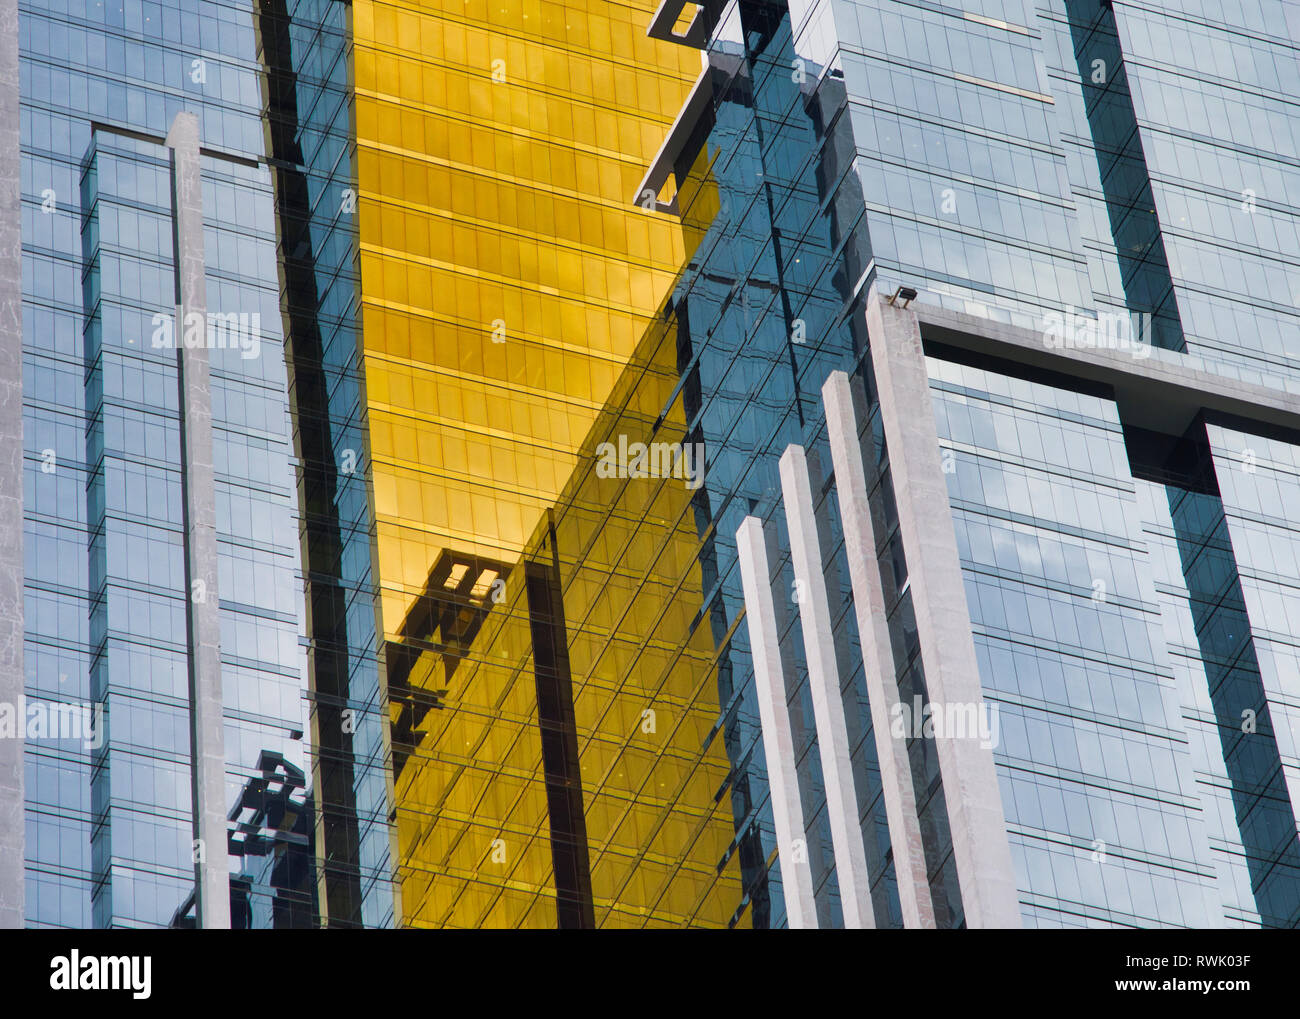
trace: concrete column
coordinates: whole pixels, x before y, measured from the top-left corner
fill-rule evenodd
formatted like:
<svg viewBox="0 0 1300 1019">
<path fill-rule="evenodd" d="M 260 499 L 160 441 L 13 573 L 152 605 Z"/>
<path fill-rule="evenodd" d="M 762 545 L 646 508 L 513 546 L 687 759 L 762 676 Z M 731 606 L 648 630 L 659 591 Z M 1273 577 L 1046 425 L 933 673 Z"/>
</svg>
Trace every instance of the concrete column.
<svg viewBox="0 0 1300 1019">
<path fill-rule="evenodd" d="M 906 928 L 933 929 L 936 925 L 917 809 L 917 803 L 905 738 L 894 738 L 891 723 L 900 698 L 876 553 L 877 543 L 871 516 L 860 432 L 847 373 L 834 371 L 823 388 L 828 433 L 863 660 L 902 915 Z"/>
<path fill-rule="evenodd" d="M 886 304 L 873 286 L 866 305 L 869 343 L 909 579 L 929 701 L 938 705 L 982 704 L 983 695 L 937 433 L 918 320 L 914 311 Z M 955 862 L 968 928 L 1020 928 L 1021 920 L 1016 879 L 992 753 L 975 737 L 935 739 L 949 817 Z"/>
<path fill-rule="evenodd" d="M 790 444 L 780 460 L 780 473 L 798 595 L 799 613 L 809 677 L 844 926 L 853 929 L 876 927 L 870 892 L 870 881 L 858 807 L 858 794 L 852 770 L 851 752 L 839 675 L 830 610 L 806 456 L 803 447 Z"/>
<path fill-rule="evenodd" d="M 24 562 L 22 348 L 21 194 L 19 108 L 18 14 L 16 0 L 0 0 L 0 701 L 18 711 L 24 691 Z M 0 929 L 22 928 L 25 918 L 24 718 L 18 716 L 14 738 L 0 738 Z"/>
<path fill-rule="evenodd" d="M 818 927 L 796 763 L 771 582 L 771 574 L 761 521 L 751 516 L 745 518 L 737 532 L 739 560 L 752 653 L 769 784 L 789 927 L 796 930 Z M 795 841 L 804 843 L 800 853 Z"/>
<path fill-rule="evenodd" d="M 194 113 L 177 114 L 165 142 L 172 151 L 178 313 L 176 329 L 180 375 L 186 529 L 186 561 L 189 598 L 190 680 L 194 834 L 202 849 L 202 859 L 196 863 L 196 909 L 199 928 L 230 928 L 227 826 L 225 812 L 225 759 L 220 640 L 211 399 L 208 350 L 204 344 L 188 347 L 184 341 L 191 315 L 206 323 L 205 265 L 198 120 Z"/>
</svg>

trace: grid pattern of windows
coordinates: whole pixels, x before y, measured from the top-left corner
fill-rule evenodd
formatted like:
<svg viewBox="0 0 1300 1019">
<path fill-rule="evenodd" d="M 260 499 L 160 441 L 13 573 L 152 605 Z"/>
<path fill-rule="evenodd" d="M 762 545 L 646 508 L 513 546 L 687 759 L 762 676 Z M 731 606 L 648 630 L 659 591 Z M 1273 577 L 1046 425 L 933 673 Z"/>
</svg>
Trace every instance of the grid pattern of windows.
<svg viewBox="0 0 1300 1019">
<path fill-rule="evenodd" d="M 435 696 L 397 783 L 405 913 L 420 925 L 552 925 L 552 898 L 589 894 L 595 925 L 779 926 L 785 922 L 779 867 L 812 866 L 821 919 L 838 924 L 839 906 L 788 554 L 778 561 L 783 647 L 791 667 L 792 695 L 804 718 L 795 753 L 809 815 L 808 860 L 777 863 L 734 534 L 747 511 L 780 520 L 777 462 L 787 442 L 806 441 L 829 463 L 818 421 L 821 384 L 830 370 L 853 364 L 854 339 L 838 315 L 847 292 L 834 231 L 852 228 L 825 211 L 819 173 L 842 173 L 842 136 L 820 153 L 816 126 L 843 106 L 843 93 L 831 81 L 822 107 L 809 108 L 794 76 L 788 19 L 754 6 L 733 15 L 710 52 L 708 139 L 678 156 L 674 171 L 689 257 L 657 322 L 646 331 L 580 450 L 574 475 L 530 540 L 468 650 L 450 658 L 442 636 L 407 677 Z M 844 684 L 856 697 L 854 753 L 878 914 L 885 925 L 899 920 L 870 729 L 847 583 L 830 551 L 838 608 L 835 624 Z M 636 445 L 691 453 L 699 478 L 673 475 L 634 461 Z M 547 703 L 542 682 L 556 655 L 543 636 L 558 633 L 571 708 Z M 555 772 L 566 767 L 565 783 L 581 788 L 582 831 L 555 799 Z M 533 577 L 548 574 L 558 598 L 539 600 Z M 561 855 L 559 841 L 580 837 L 586 853 Z M 548 744 L 549 733 L 572 739 L 572 757 Z M 831 500 L 825 502 L 833 550 L 839 548 Z M 454 573 L 427 578 L 451 588 Z"/>
<path fill-rule="evenodd" d="M 368 2 L 353 4 L 358 189 L 366 389 L 383 625 L 387 640 L 398 638 L 445 555 L 515 563 L 538 521 L 569 479 L 579 448 L 685 258 L 682 226 L 633 203 L 638 185 L 699 68 L 695 53 L 645 36 L 654 3 L 541 4 L 510 2 Z M 526 660 L 532 637 L 528 612 L 502 623 L 503 604 L 455 672 L 441 664 L 419 663 L 403 679 L 419 699 L 451 686 L 411 735 L 413 755 L 397 773 L 402 906 L 406 921 L 421 925 L 554 925 L 553 884 L 565 887 L 578 875 L 552 875 L 558 815 L 547 810 L 548 761 L 538 740 L 538 714 L 546 705 Z M 590 862 L 596 894 L 621 902 L 603 864 Z M 651 891 L 642 888 L 629 899 L 628 923 L 650 915 Z M 525 590 L 522 567 L 509 580 L 512 595 Z M 473 593 L 446 596 L 475 613 Z M 688 918 L 695 907 L 675 902 L 673 917 Z M 726 847 L 699 853 L 713 867 Z M 637 819 L 637 839 L 650 839 L 646 823 Z M 587 702 L 574 698 L 581 729 Z"/>
<path fill-rule="evenodd" d="M 699 70 L 693 51 L 651 39 L 644 32 L 656 5 L 646 0 L 568 4 L 494 0 L 422 2 L 367 0 L 353 4 L 359 211 L 367 393 L 385 628 L 394 633 L 443 548 L 512 560 L 573 469 L 574 455 L 683 260 L 681 226 L 632 203 L 640 180 Z"/>
<path fill-rule="evenodd" d="M 174 292 L 170 163 L 164 147 L 99 132 L 82 182 L 87 326 L 87 410 L 91 425 L 87 440 L 91 629 L 91 695 L 104 706 L 108 732 L 92 770 L 94 910 L 95 926 L 166 926 L 192 887 L 187 591 L 178 369 L 175 349 L 154 347 L 156 316 L 169 316 Z"/>
<path fill-rule="evenodd" d="M 228 345 L 211 351 L 229 807 L 268 751 L 300 763 L 303 758 L 301 604 L 284 362 L 280 333 L 270 173 L 259 164 L 264 138 L 252 4 L 189 0 L 178 3 L 49 1 L 20 4 L 23 190 L 28 691 L 45 702 L 100 704 L 106 709 L 102 747 L 66 739 L 28 742 L 28 920 L 35 926 L 161 926 L 184 921 L 194 881 L 190 802 L 186 598 L 176 350 L 153 342 L 175 310 L 171 173 L 163 138 L 177 112 L 198 113 L 202 145 L 238 158 L 203 159 L 208 311 L 227 317 L 219 328 Z M 270 881 L 256 876 L 244 885 L 265 918 Z"/>
<path fill-rule="evenodd" d="M 1018 3 L 967 3 L 958 8 L 883 0 L 822 0 L 794 6 L 798 52 L 844 76 L 857 151 L 856 167 L 882 288 L 901 283 L 923 289 L 930 299 L 961 310 L 976 304 L 997 317 L 1036 325 L 1046 309 L 1088 304 L 1086 266 L 1067 178 L 1065 152 L 1043 63 L 1033 7 Z"/>
<path fill-rule="evenodd" d="M 351 73 L 351 7 L 328 0 L 263 0 L 255 19 L 267 83 L 266 119 L 275 185 L 275 217 L 289 379 L 306 612 L 303 630 L 311 701 L 307 730 L 311 751 L 310 784 L 315 807 L 313 834 L 321 923 L 333 927 L 390 926 L 394 921 L 388 706 L 380 661 L 372 553 L 373 522 L 367 418 L 360 340 L 357 194 Z"/>
<path fill-rule="evenodd" d="M 1189 353 L 1226 372 L 1274 384 L 1282 376 L 1294 383 L 1300 368 L 1300 204 L 1300 129 L 1294 99 L 1300 86 L 1300 63 L 1295 46 L 1300 19 L 1294 4 L 1244 0 L 1222 4 L 1177 0 L 1156 6 L 1118 5 L 1115 15 L 1165 241 Z"/>
<path fill-rule="evenodd" d="M 699 5 L 714 30 L 703 54 L 647 35 L 659 0 L 21 0 L 26 688 L 32 703 L 102 705 L 101 743 L 44 735 L 27 741 L 28 919 L 34 926 L 193 926 L 188 600 L 177 352 L 157 339 L 176 302 L 168 125 L 182 109 L 199 115 L 211 371 L 232 904 L 235 926 L 766 927 L 786 924 L 782 872 L 808 866 L 820 925 L 843 924 L 777 461 L 791 442 L 807 449 L 876 925 L 902 925 L 877 759 L 873 732 L 820 400 L 827 374 L 843 369 L 865 383 L 867 484 L 898 691 L 908 706 L 929 698 L 864 318 L 869 287 L 1042 330 L 1061 311 L 1151 314 L 1149 340 L 1190 365 L 1300 391 L 1300 191 L 1295 4 L 1075 0 L 730 0 Z M 1300 447 L 1203 413 L 1162 433 L 1137 428 L 1123 393 L 931 345 L 926 365 L 1024 923 L 1039 926 L 1299 926 L 1300 528 Z M 766 527 L 807 857 L 778 858 L 735 535 L 750 515 Z M 939 927 L 967 923 L 933 739 L 906 736 L 927 872 Z M 675 194 L 635 193 L 654 160 Z"/>
<path fill-rule="evenodd" d="M 1140 542 L 1137 503 L 1117 411 L 1105 400 L 932 359 L 930 374 L 941 443 L 950 452 L 948 480 L 982 680 L 999 719 L 995 755 L 1025 914 L 1038 926 L 1215 926 L 1218 912 L 1206 839 L 1163 645 L 1147 555 Z"/>
</svg>

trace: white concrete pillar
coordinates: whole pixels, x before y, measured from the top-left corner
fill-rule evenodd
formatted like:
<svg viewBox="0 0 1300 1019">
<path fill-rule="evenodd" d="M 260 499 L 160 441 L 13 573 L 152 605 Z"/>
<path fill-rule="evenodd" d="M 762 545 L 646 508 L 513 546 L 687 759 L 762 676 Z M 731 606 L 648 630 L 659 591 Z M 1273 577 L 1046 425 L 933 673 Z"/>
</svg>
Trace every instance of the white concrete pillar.
<svg viewBox="0 0 1300 1019">
<path fill-rule="evenodd" d="M 189 347 L 182 341 L 190 315 L 206 316 L 206 285 L 198 120 L 194 114 L 183 112 L 176 115 L 165 143 L 172 151 L 176 251 L 177 301 L 181 318 L 176 324 L 180 376 L 184 481 L 190 660 L 192 783 L 195 838 L 199 844 L 201 859 L 196 861 L 196 911 L 199 928 L 230 928 L 228 849 L 225 798 L 225 755 L 218 588 L 217 546 L 211 398 L 208 351 L 204 345 Z"/>
<path fill-rule="evenodd" d="M 769 784 L 788 922 L 791 929 L 818 928 L 804 818 L 802 809 L 770 571 L 762 524 L 756 517 L 746 517 L 737 532 L 738 551 Z"/>
<path fill-rule="evenodd" d="M 860 429 L 853 405 L 849 378 L 845 372 L 834 372 L 823 387 L 828 434 L 863 661 L 902 916 L 905 928 L 933 929 L 936 924 L 917 809 L 917 802 L 905 738 L 893 736 L 891 722 L 900 698 L 876 553 L 877 542 L 871 517 Z"/>
<path fill-rule="evenodd" d="M 945 705 L 981 705 L 983 694 L 940 450 L 919 326 L 915 311 L 883 302 L 873 285 L 866 308 L 869 343 L 909 579 L 926 685 L 931 703 Z M 935 738 L 944 790 L 956 868 L 968 928 L 1019 928 L 1022 924 L 1017 885 L 992 751 L 977 738 Z"/>
<path fill-rule="evenodd" d="M 844 926 L 851 929 L 876 927 L 870 892 L 870 880 L 858 809 L 858 794 L 854 777 L 829 604 L 806 455 L 802 446 L 790 445 L 781 458 L 780 467 L 785 513 L 787 520 L 814 715 Z"/>
</svg>

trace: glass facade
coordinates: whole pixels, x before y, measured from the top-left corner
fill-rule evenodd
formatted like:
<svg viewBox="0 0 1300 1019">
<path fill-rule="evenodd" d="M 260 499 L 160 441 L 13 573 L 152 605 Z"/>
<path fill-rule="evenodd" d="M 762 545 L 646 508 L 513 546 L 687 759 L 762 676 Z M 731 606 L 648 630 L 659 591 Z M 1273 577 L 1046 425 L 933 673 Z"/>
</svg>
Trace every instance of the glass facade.
<svg viewBox="0 0 1300 1019">
<path fill-rule="evenodd" d="M 211 403 L 228 799 L 262 771 L 260 758 L 268 752 L 301 767 L 305 757 L 297 510 L 278 289 L 271 175 L 262 163 L 261 101 L 250 12 L 218 4 L 195 5 L 188 17 L 155 4 L 22 9 L 25 311 L 28 638 L 25 646 L 29 697 L 103 710 L 99 738 L 28 743 L 28 920 L 36 926 L 167 926 L 185 911 L 199 857 L 207 855 L 192 831 L 188 602 L 207 596 L 187 583 L 185 560 L 181 392 L 178 373 L 175 226 L 167 135 L 171 117 L 183 109 L 202 111 L 202 177 Z M 268 879 L 249 881 L 246 893 L 256 912 L 273 893 Z M 218 51 L 195 49 L 200 38 L 221 42 Z M 67 53 L 85 54 L 83 67 L 69 67 Z"/>
<path fill-rule="evenodd" d="M 231 927 L 583 928 L 853 926 L 1211 927 L 1300 925 L 1300 585 L 1300 227 L 1295 4 L 1056 0 L 948 5 L 887 0 L 352 0 L 20 0 L 26 707 L 100 721 L 95 731 L 25 733 L 26 924 L 44 927 L 223 926 L 195 886 L 209 864 L 227 872 Z M 195 516 L 215 521 L 225 832 L 202 820 L 202 653 Z M 198 117 L 202 239 L 184 235 L 177 116 Z M 196 264 L 207 296 L 197 334 L 211 381 L 194 393 L 181 295 Z M 739 536 L 756 522 L 774 612 L 741 580 L 755 553 Z M 187 426 L 211 413 L 211 451 L 186 446 Z M 796 527 L 798 481 L 811 491 L 812 528 Z M 950 730 L 967 709 L 981 734 Z"/>
<path fill-rule="evenodd" d="M 1026 915 L 1037 925 L 1211 926 L 1217 910 L 1201 808 L 1190 786 L 1190 762 L 1168 671 L 1148 559 L 1139 536 L 1139 514 L 1120 421 L 1111 401 L 935 360 L 930 373 L 941 442 L 954 453 L 948 482 L 985 693 L 998 705 L 1001 736 L 997 757 L 1003 802 Z"/>
<path fill-rule="evenodd" d="M 372 546 L 375 511 L 371 495 L 367 405 L 361 341 L 358 208 L 352 66 L 351 8 L 327 0 L 271 1 L 257 6 L 255 22 L 265 77 L 268 161 L 275 179 L 275 216 L 294 446 L 305 613 L 306 675 L 316 877 L 320 924 L 333 927 L 386 927 L 394 922 L 391 752 Z"/>
</svg>

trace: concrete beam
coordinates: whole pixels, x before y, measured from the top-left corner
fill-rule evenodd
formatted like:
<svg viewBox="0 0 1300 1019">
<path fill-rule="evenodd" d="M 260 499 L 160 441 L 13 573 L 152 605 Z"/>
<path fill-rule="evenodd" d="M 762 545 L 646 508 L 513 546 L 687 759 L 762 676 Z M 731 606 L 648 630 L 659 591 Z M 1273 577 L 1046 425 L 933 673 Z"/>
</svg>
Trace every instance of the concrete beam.
<svg viewBox="0 0 1300 1019">
<path fill-rule="evenodd" d="M 172 151 L 173 213 L 175 217 L 177 300 L 180 317 L 176 329 L 180 375 L 187 584 L 191 595 L 188 602 L 194 835 L 201 849 L 196 864 L 196 911 L 199 928 L 230 928 L 228 849 L 225 798 L 225 756 L 218 581 L 218 564 L 209 354 L 205 345 L 188 346 L 182 341 L 191 315 L 206 321 L 206 286 L 198 120 L 194 114 L 183 112 L 176 115 L 165 142 Z"/>
<path fill-rule="evenodd" d="M 924 341 L 1058 373 L 1112 388 L 1124 423 L 1180 437 L 1201 409 L 1293 434 L 1293 441 L 1300 441 L 1300 392 L 1241 380 L 1193 366 L 1187 355 L 1150 346 L 1134 349 L 1062 346 L 1044 330 L 1030 329 L 930 305 L 913 303 L 910 310 L 914 312 Z"/>
<path fill-rule="evenodd" d="M 851 929 L 872 928 L 876 926 L 870 890 L 870 880 L 858 806 L 859 800 L 855 781 L 830 609 L 806 455 L 802 446 L 792 445 L 785 450 L 779 466 L 798 595 L 799 614 L 809 678 L 844 927 Z"/>
<path fill-rule="evenodd" d="M 818 927 L 805 824 L 800 795 L 793 739 L 768 556 L 761 521 L 753 516 L 745 518 L 737 532 L 738 551 L 768 777 L 788 923 L 791 929 L 810 929 Z"/>
<path fill-rule="evenodd" d="M 944 705 L 982 705 L 983 694 L 934 414 L 917 312 L 885 303 L 873 285 L 867 304 L 868 336 L 892 478 L 929 702 Z M 954 855 L 967 926 L 971 928 L 1018 928 L 1022 925 L 1017 886 L 992 752 L 975 737 L 935 736 L 935 747 L 942 777 Z"/>
<path fill-rule="evenodd" d="M 854 407 L 849 377 L 843 372 L 833 372 L 823 388 L 828 434 L 863 661 L 903 922 L 906 928 L 934 929 L 936 923 L 921 834 L 914 783 L 905 738 L 892 736 L 892 723 L 900 697 L 876 552 L 877 542 L 869 504 L 869 486 L 864 465 L 862 430 Z"/>
<path fill-rule="evenodd" d="M 715 5 L 706 0 L 696 3 L 691 0 L 662 0 L 647 28 L 647 35 L 658 40 L 671 42 L 697 49 L 703 49 L 708 45 L 716 16 L 716 12 L 710 12 L 709 7 Z M 696 8 L 683 34 L 675 34 L 674 29 L 689 3 Z"/>
<path fill-rule="evenodd" d="M 662 213 L 681 215 L 677 193 L 666 204 L 657 197 L 674 171 L 675 166 L 690 140 L 700 119 L 711 112 L 713 98 L 712 75 L 710 67 L 706 65 L 691 90 L 683 109 L 674 122 L 642 178 L 633 201 L 635 205 Z"/>
</svg>

